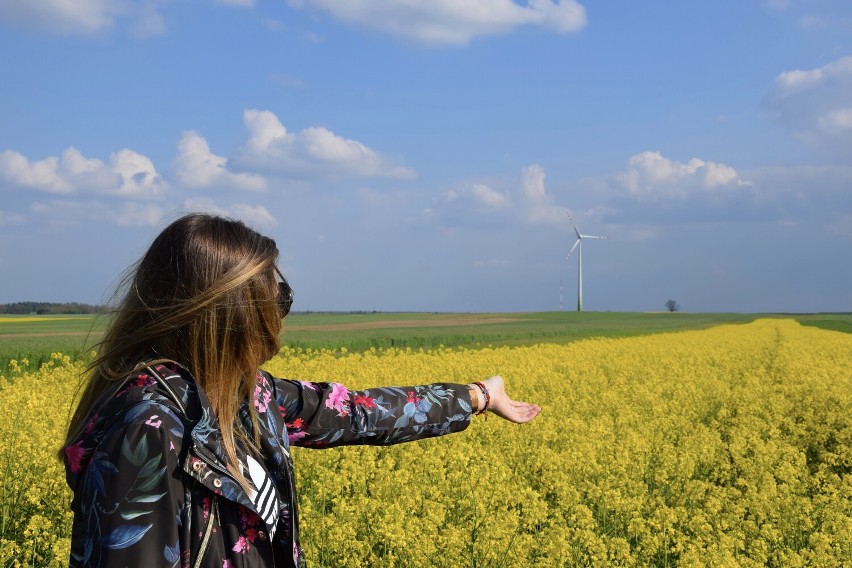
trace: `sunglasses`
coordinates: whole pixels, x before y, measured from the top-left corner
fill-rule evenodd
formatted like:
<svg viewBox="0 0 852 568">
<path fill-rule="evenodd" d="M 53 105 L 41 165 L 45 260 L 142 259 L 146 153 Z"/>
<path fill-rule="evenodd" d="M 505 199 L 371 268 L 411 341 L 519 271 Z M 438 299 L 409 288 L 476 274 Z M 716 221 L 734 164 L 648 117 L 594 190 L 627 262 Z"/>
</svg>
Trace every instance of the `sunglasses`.
<svg viewBox="0 0 852 568">
<path fill-rule="evenodd" d="M 294 300 L 294 294 L 293 290 L 288 283 L 285 277 L 276 268 L 276 271 L 282 280 L 278 284 L 279 289 L 277 299 L 277 304 L 282 318 L 286 317 L 290 311 Z"/>
</svg>

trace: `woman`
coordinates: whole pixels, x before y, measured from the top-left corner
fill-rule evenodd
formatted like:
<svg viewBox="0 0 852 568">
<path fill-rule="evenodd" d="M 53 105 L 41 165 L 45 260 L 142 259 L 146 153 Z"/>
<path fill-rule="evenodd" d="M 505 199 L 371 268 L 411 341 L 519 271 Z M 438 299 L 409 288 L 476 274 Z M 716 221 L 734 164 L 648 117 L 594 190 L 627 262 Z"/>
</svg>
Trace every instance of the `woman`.
<svg viewBox="0 0 852 568">
<path fill-rule="evenodd" d="M 74 492 L 71 566 L 206 566 L 226 568 L 241 566 L 302 566 L 303 558 L 299 543 L 297 503 L 289 440 L 301 446 L 326 447 L 353 444 L 386 445 L 463 431 L 473 414 L 489 411 L 512 422 L 529 422 L 541 411 L 537 405 L 510 400 L 499 376 L 467 385 L 445 384 L 350 391 L 338 383 L 314 383 L 279 379 L 257 369 L 278 352 L 282 321 L 292 305 L 293 292 L 277 268 L 278 252 L 275 242 L 234 220 L 193 213 L 175 221 L 156 238 L 126 283 L 127 291 L 105 335 L 62 448 L 68 482 Z"/>
</svg>

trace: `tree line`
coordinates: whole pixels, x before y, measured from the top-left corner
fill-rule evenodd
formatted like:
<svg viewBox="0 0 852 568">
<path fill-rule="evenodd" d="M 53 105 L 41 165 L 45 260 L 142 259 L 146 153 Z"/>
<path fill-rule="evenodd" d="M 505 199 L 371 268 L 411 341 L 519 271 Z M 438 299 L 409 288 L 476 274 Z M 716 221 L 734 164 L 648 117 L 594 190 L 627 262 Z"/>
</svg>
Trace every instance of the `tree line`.
<svg viewBox="0 0 852 568">
<path fill-rule="evenodd" d="M 57 314 L 96 314 L 108 311 L 105 306 L 76 303 L 24 302 L 16 302 L 7 304 L 0 304 L 0 314 L 36 314 L 40 315 Z"/>
</svg>

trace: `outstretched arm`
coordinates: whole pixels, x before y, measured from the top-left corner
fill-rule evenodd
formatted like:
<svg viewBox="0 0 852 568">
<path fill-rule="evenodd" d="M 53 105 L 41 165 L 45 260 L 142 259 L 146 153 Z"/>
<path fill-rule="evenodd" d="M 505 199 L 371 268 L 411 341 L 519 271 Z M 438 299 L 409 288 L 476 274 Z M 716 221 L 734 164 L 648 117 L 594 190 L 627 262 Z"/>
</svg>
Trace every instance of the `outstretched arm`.
<svg viewBox="0 0 852 568">
<path fill-rule="evenodd" d="M 487 410 L 507 420 L 517 423 L 529 422 L 541 411 L 540 407 L 534 404 L 511 400 L 506 393 L 502 377 L 494 376 L 482 381 L 483 390 L 474 384 L 469 385 L 444 383 L 407 387 L 383 387 L 360 391 L 350 391 L 339 383 L 319 383 L 270 378 L 274 385 L 275 397 L 287 426 L 290 443 L 301 446 L 324 447 L 354 444 L 387 445 L 447 434 L 465 429 L 474 413 Z"/>
<path fill-rule="evenodd" d="M 472 406 L 476 412 L 488 411 L 504 419 L 517 423 L 526 423 L 534 419 L 542 409 L 538 405 L 514 400 L 509 397 L 505 391 L 504 381 L 501 376 L 493 376 L 481 382 L 467 385 L 471 396 Z"/>
</svg>

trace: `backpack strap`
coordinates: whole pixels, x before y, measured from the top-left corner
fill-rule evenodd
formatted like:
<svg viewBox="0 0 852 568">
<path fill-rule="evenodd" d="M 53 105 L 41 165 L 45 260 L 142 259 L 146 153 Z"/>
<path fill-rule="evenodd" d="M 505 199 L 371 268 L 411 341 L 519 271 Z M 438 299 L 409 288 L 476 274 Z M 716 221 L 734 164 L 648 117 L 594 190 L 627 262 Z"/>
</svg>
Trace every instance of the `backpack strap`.
<svg viewBox="0 0 852 568">
<path fill-rule="evenodd" d="M 152 365 L 145 368 L 151 375 L 163 388 L 180 410 L 185 419 L 188 417 L 187 409 L 180 399 L 168 383 L 165 377 L 156 371 Z"/>
</svg>

